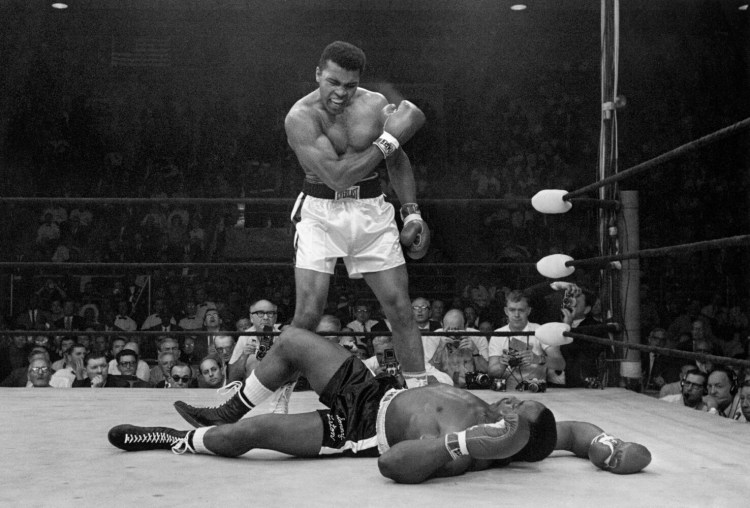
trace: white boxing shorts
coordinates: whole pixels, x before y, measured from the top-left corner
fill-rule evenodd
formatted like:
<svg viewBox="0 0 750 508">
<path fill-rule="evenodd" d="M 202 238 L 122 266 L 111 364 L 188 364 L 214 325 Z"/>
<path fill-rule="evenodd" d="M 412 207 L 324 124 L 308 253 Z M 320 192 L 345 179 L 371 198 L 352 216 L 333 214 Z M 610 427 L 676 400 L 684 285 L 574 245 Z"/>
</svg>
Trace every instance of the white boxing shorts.
<svg viewBox="0 0 750 508">
<path fill-rule="evenodd" d="M 350 278 L 362 278 L 363 273 L 384 271 L 404 264 L 405 260 L 401 249 L 398 230 L 394 217 L 394 207 L 382 196 L 360 199 L 349 198 L 339 199 L 324 199 L 314 197 L 301 193 L 297 200 L 292 215 L 292 220 L 296 221 L 295 250 L 295 267 L 333 274 L 337 258 L 343 258 Z"/>
</svg>

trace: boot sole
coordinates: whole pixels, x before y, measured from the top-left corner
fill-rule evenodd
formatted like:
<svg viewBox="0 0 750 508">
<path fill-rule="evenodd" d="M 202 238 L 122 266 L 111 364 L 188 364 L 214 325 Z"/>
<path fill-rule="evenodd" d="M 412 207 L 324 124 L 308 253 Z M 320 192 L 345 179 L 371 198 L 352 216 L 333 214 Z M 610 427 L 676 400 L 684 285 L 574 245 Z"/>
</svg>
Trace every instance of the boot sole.
<svg viewBox="0 0 750 508">
<path fill-rule="evenodd" d="M 197 420 L 189 413 L 185 403 L 181 401 L 174 402 L 174 407 L 180 416 L 195 428 L 199 428 L 209 426 Z"/>
</svg>

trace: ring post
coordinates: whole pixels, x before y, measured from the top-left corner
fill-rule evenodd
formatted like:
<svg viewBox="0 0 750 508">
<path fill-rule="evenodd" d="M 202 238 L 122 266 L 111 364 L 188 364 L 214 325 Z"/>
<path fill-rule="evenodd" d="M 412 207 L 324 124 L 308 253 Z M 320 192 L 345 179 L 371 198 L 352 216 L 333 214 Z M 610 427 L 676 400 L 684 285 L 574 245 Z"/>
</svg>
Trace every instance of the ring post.
<svg viewBox="0 0 750 508">
<path fill-rule="evenodd" d="M 631 343 L 640 343 L 640 271 L 639 258 L 623 261 L 619 288 L 624 326 L 624 340 Z M 638 191 L 620 191 L 621 208 L 618 217 L 618 223 L 619 238 L 621 249 L 626 252 L 637 252 L 639 248 Z M 626 355 L 621 363 L 620 372 L 626 387 L 640 391 L 641 367 L 639 350 L 628 349 Z"/>
</svg>

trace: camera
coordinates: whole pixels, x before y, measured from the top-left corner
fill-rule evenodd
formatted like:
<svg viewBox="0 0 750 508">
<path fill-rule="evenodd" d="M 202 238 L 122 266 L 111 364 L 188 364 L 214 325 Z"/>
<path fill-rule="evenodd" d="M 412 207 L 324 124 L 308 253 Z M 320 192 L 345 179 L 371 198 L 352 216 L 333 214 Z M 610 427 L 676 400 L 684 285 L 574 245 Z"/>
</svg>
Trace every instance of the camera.
<svg viewBox="0 0 750 508">
<path fill-rule="evenodd" d="M 514 350 L 509 350 L 507 354 L 510 358 L 509 357 L 508 365 L 510 368 L 514 368 L 518 366 L 522 363 L 522 359 L 519 355 L 519 352 Z"/>
<path fill-rule="evenodd" d="M 259 344 L 258 348 L 256 352 L 256 359 L 260 360 L 265 357 L 268 352 L 273 344 L 273 335 L 261 335 L 259 339 Z M 263 331 L 268 333 L 273 331 L 273 327 L 269 326 L 264 326 Z"/>
<path fill-rule="evenodd" d="M 486 389 L 491 387 L 492 380 L 488 374 L 483 372 L 466 372 L 465 375 L 466 389 Z"/>
<path fill-rule="evenodd" d="M 492 378 L 492 383 L 490 387 L 493 391 L 506 391 L 506 379 L 502 378 Z"/>
<path fill-rule="evenodd" d="M 564 309 L 568 309 L 572 313 L 574 312 L 576 304 L 576 297 L 572 288 L 570 287 L 565 289 L 562 301 L 561 308 Z"/>
<path fill-rule="evenodd" d="M 395 355 L 395 351 L 391 348 L 383 349 L 383 364 L 384 370 L 388 375 L 393 376 L 397 376 L 400 371 L 400 367 Z"/>
<path fill-rule="evenodd" d="M 541 381 L 535 378 L 528 381 L 524 380 L 519 383 L 516 388 L 517 391 L 528 391 L 534 393 L 541 393 L 546 392 L 547 385 L 545 381 Z"/>
<path fill-rule="evenodd" d="M 602 385 L 600 381 L 597 377 L 586 377 L 585 379 L 584 377 L 585 388 L 590 389 L 598 389 L 602 388 Z"/>
</svg>

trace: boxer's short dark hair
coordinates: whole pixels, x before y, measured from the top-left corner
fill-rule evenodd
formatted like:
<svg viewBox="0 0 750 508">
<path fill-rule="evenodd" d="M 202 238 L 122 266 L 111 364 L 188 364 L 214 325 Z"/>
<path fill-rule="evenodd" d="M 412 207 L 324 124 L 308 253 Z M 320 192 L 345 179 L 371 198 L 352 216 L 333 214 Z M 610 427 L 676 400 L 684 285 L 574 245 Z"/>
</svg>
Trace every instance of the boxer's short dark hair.
<svg viewBox="0 0 750 508">
<path fill-rule="evenodd" d="M 542 460 L 552 453 L 557 442 L 556 423 L 554 415 L 546 406 L 537 416 L 535 419 L 529 421 L 530 435 L 529 440 L 525 447 L 511 458 L 514 461 L 519 461 L 534 462 Z"/>
<path fill-rule="evenodd" d="M 358 47 L 346 42 L 340 41 L 335 41 L 324 48 L 317 66 L 321 69 L 325 67 L 327 62 L 331 61 L 344 69 L 351 71 L 358 71 L 363 74 L 366 66 L 366 57 L 363 51 Z"/>
</svg>

